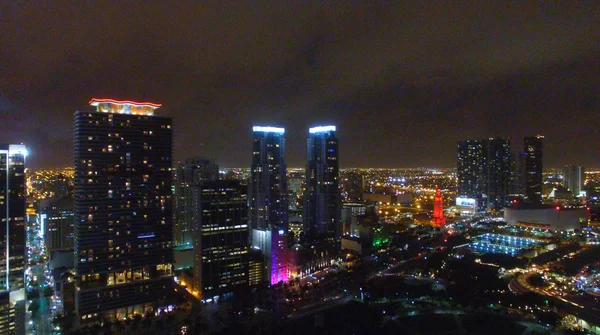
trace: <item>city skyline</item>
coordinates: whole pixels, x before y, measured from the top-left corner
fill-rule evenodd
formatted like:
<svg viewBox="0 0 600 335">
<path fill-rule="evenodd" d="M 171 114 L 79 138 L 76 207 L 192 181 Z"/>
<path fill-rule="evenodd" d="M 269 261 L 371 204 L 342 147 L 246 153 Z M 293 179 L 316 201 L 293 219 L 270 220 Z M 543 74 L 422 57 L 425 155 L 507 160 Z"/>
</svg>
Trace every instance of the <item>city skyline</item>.
<svg viewBox="0 0 600 335">
<path fill-rule="evenodd" d="M 600 13 L 599 6 L 529 2 L 509 5 L 481 3 L 444 4 L 400 3 L 366 3 L 347 6 L 332 1 L 322 5 L 235 2 L 191 5 L 162 3 L 140 6 L 135 4 L 77 3 L 67 7 L 54 3 L 31 5 L 8 3 L 2 6 L 0 69 L 5 78 L 0 85 L 0 142 L 25 143 L 32 151 L 30 167 L 56 167 L 68 165 L 73 157 L 69 123 L 75 110 L 84 109 L 90 96 L 161 102 L 161 115 L 174 118 L 176 160 L 197 156 L 213 157 L 223 167 L 246 166 L 250 158 L 249 125 L 261 123 L 278 124 L 288 129 L 288 166 L 303 166 L 305 129 L 318 124 L 336 124 L 339 129 L 343 167 L 374 165 L 380 167 L 454 166 L 454 144 L 463 138 L 511 137 L 515 139 L 540 133 L 546 137 L 547 166 L 598 166 L 596 157 L 587 154 L 600 139 L 591 122 L 600 106 L 596 98 L 600 89 L 599 64 Z M 98 12 L 111 19 L 97 20 Z M 126 27 L 113 22 L 128 22 Z"/>
</svg>

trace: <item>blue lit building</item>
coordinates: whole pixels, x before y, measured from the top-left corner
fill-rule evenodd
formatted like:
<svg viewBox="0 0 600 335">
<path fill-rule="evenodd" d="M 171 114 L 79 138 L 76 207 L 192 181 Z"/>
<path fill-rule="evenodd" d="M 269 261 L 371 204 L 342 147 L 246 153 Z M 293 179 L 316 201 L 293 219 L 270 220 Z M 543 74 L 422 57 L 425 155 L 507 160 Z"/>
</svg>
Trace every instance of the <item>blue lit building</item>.
<svg viewBox="0 0 600 335">
<path fill-rule="evenodd" d="M 304 229 L 305 241 L 312 242 L 326 240 L 332 242 L 340 238 L 342 234 L 341 223 L 341 198 L 339 186 L 339 159 L 338 140 L 335 126 L 322 126 L 309 128 L 309 136 L 307 140 L 308 153 L 306 171 L 306 188 L 304 198 Z"/>
<path fill-rule="evenodd" d="M 287 263 L 287 246 L 286 239 L 288 228 L 288 199 L 286 169 L 284 157 L 285 145 L 285 128 L 254 126 L 253 131 L 253 137 L 251 173 L 251 180 L 249 186 L 249 210 L 250 216 L 249 220 L 252 230 L 252 246 L 261 250 L 265 258 L 265 278 L 269 278 L 271 284 L 287 280 L 288 276 Z"/>
</svg>

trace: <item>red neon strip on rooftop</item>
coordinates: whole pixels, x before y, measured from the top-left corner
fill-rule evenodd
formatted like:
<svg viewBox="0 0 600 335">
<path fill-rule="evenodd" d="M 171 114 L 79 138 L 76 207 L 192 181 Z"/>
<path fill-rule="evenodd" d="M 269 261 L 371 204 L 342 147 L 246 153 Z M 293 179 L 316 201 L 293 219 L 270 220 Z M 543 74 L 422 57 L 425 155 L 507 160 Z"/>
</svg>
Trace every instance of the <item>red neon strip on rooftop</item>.
<svg viewBox="0 0 600 335">
<path fill-rule="evenodd" d="M 122 105 L 129 104 L 129 105 L 144 106 L 148 106 L 158 108 L 162 106 L 162 104 L 147 102 L 137 102 L 125 100 L 125 101 L 110 99 L 104 99 L 92 98 L 89 103 L 91 106 L 95 103 L 110 103 Z"/>
</svg>

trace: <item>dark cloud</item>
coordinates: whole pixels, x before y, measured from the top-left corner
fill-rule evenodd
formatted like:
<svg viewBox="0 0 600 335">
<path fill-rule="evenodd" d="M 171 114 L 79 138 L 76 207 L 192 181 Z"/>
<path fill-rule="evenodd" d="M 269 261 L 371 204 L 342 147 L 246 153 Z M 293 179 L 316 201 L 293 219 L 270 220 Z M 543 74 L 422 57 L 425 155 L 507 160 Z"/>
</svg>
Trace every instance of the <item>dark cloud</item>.
<svg viewBox="0 0 600 335">
<path fill-rule="evenodd" d="M 593 2 L 518 2 L 489 4 L 469 1 L 437 2 L 293 2 L 271 1 L 182 2 L 148 1 L 136 5 L 130 2 L 69 2 L 2 2 L 0 10 L 0 141 L 25 142 L 33 148 L 32 165 L 41 167 L 71 164 L 71 121 L 74 110 L 84 108 L 92 96 L 150 100 L 164 103 L 158 113 L 174 117 L 177 158 L 201 154 L 214 158 L 224 166 L 248 166 L 250 157 L 250 128 L 255 123 L 280 124 L 288 129 L 288 165 L 300 167 L 305 156 L 305 136 L 308 126 L 332 122 L 340 128 L 342 166 L 454 166 L 456 141 L 469 137 L 512 136 L 518 148 L 521 136 L 540 133 L 547 137 L 547 165 L 578 164 L 598 166 L 595 145 L 600 138 L 594 126 L 600 106 L 599 52 L 600 48 L 600 8 Z"/>
</svg>

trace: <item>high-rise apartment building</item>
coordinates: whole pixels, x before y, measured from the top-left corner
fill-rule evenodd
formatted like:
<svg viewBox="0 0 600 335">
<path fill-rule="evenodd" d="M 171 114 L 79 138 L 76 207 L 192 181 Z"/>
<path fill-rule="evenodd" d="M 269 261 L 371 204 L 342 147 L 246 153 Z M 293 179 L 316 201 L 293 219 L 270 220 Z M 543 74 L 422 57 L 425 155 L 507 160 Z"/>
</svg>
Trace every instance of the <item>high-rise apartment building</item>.
<svg viewBox="0 0 600 335">
<path fill-rule="evenodd" d="M 286 166 L 284 158 L 285 144 L 285 128 L 255 126 L 253 130 L 253 138 L 250 191 L 249 189 L 250 216 L 249 220 L 252 228 L 252 245 L 263 252 L 265 259 L 265 278 L 270 278 L 270 283 L 273 284 L 282 280 L 287 280 L 287 261 L 286 257 L 287 247 L 285 238 L 288 226 L 288 197 L 286 175 Z"/>
<path fill-rule="evenodd" d="M 584 170 L 585 169 L 581 166 L 570 165 L 563 168 L 563 183 L 566 188 L 576 197 L 578 197 L 584 188 L 585 179 Z"/>
<path fill-rule="evenodd" d="M 326 240 L 332 242 L 340 238 L 342 234 L 341 223 L 341 199 L 339 187 L 339 161 L 338 142 L 335 125 L 309 128 L 309 136 L 307 141 L 308 151 L 308 159 L 306 169 L 306 188 L 304 198 L 304 230 L 305 240 L 312 242 L 317 240 L 322 241 Z"/>
<path fill-rule="evenodd" d="M 343 189 L 345 193 L 346 200 L 351 202 L 354 201 L 358 201 L 362 200 L 362 197 L 365 190 L 365 183 L 364 176 L 361 172 L 357 171 L 351 171 L 345 173 L 343 181 Z"/>
<path fill-rule="evenodd" d="M 14 291 L 24 288 L 25 252 L 26 179 L 25 174 L 25 159 L 28 151 L 24 145 L 0 144 L 0 237 L 0 251 L 0 289 Z"/>
<path fill-rule="evenodd" d="M 8 144 L 0 144 L 0 251 L 0 300 L 0 334 L 23 334 L 25 326 L 25 299 L 24 276 L 26 261 L 25 257 L 26 233 L 25 225 L 26 207 L 26 191 L 25 162 L 27 154 L 27 149 L 24 145 Z"/>
<path fill-rule="evenodd" d="M 44 240 L 46 247 L 49 252 L 58 251 L 72 250 L 74 246 L 74 223 L 73 200 L 67 197 L 58 198 L 54 198 L 44 204 L 46 205 L 40 211 L 39 218 L 44 236 Z"/>
<path fill-rule="evenodd" d="M 248 288 L 249 273 L 248 264 L 249 238 L 248 215 L 247 188 L 236 181 L 207 181 L 195 187 L 194 206 L 195 213 L 194 232 L 194 270 L 193 291 L 203 298 L 226 297 L 238 290 Z"/>
<path fill-rule="evenodd" d="M 458 196 L 476 199 L 480 210 L 487 208 L 492 208 L 501 209 L 506 205 L 507 197 L 514 188 L 514 164 L 511 152 L 510 140 L 501 138 L 491 138 L 479 140 L 467 140 L 459 142 L 457 149 L 457 158 Z"/>
<path fill-rule="evenodd" d="M 194 234 L 193 230 L 194 218 L 194 201 L 193 196 L 195 187 L 207 181 L 214 181 L 219 179 L 219 166 L 207 158 L 201 157 L 190 158 L 178 164 L 176 172 L 175 195 L 174 239 L 175 245 L 192 245 L 194 241 Z"/>
<path fill-rule="evenodd" d="M 95 112 L 79 111 L 74 115 L 75 196 L 74 201 L 75 225 L 75 272 L 77 277 L 76 310 L 81 323 L 95 322 L 104 318 L 121 318 L 154 310 L 165 305 L 173 290 L 172 215 L 172 119 L 153 115 L 159 104 L 103 99 L 91 99 L 90 104 L 98 108 Z"/>
<path fill-rule="evenodd" d="M 485 141 L 486 153 L 486 188 L 487 204 L 488 208 L 502 209 L 508 202 L 507 196 L 512 193 L 514 186 L 514 162 L 512 156 L 510 140 L 507 138 L 491 138 Z"/>
<path fill-rule="evenodd" d="M 457 152 L 457 168 L 458 190 L 458 196 L 462 197 L 473 198 L 477 200 L 480 208 L 484 207 L 482 203 L 486 187 L 485 176 L 487 169 L 486 161 L 487 157 L 485 149 L 485 144 L 484 140 L 466 140 L 458 143 Z"/>
<path fill-rule="evenodd" d="M 528 136 L 524 138 L 525 166 L 525 194 L 530 202 L 535 203 L 541 203 L 543 180 L 543 141 L 544 137 L 540 135 L 536 136 Z"/>
</svg>

